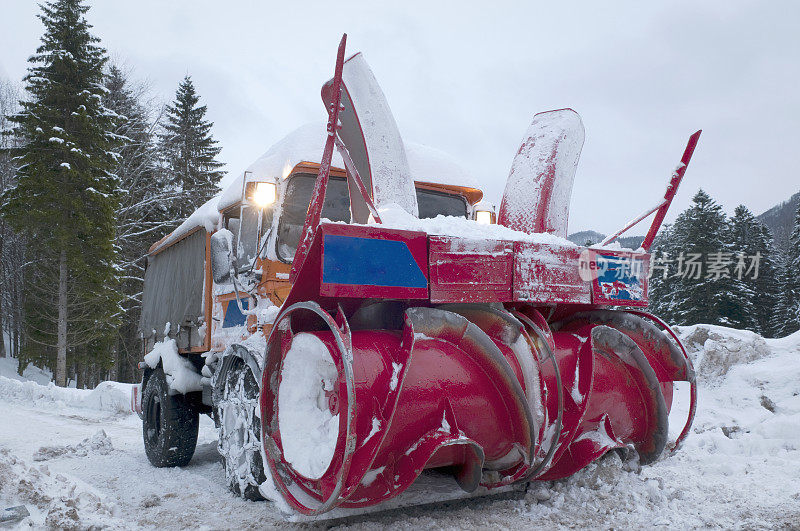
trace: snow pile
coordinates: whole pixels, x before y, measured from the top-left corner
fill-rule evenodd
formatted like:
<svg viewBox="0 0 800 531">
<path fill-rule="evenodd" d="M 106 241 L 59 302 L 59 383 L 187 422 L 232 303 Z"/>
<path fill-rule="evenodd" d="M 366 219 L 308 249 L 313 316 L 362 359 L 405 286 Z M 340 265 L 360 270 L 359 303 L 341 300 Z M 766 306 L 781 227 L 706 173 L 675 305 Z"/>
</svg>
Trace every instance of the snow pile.
<svg viewBox="0 0 800 531">
<path fill-rule="evenodd" d="M 179 355 L 176 340 L 167 338 L 155 344 L 153 349 L 144 358 L 145 363 L 153 370 L 161 363 L 169 386 L 172 391 L 183 394 L 190 392 L 202 390 L 202 376 L 196 370 L 193 364 L 186 358 Z"/>
<path fill-rule="evenodd" d="M 429 146 L 412 142 L 405 142 L 406 155 L 413 176 L 416 181 L 429 182 L 448 185 L 480 188 L 477 179 L 447 153 Z"/>
<path fill-rule="evenodd" d="M 697 358 L 701 367 L 707 367 L 706 372 L 700 372 L 701 385 L 699 401 L 704 406 L 695 425 L 696 436 L 690 437 L 691 443 L 703 447 L 707 445 L 723 454 L 757 455 L 764 453 L 775 456 L 794 455 L 800 466 L 800 331 L 783 339 L 764 339 L 754 333 L 706 325 L 678 328 L 691 356 Z M 698 342 L 691 342 L 691 338 L 703 337 L 703 327 L 708 331 L 709 337 L 697 351 Z M 727 468 L 735 465 L 720 458 L 720 464 Z"/>
<path fill-rule="evenodd" d="M 691 357 L 697 374 L 702 379 L 709 380 L 723 376 L 735 365 L 751 362 L 768 356 L 770 351 L 765 340 L 757 334 L 749 331 L 732 329 L 720 326 L 701 324 L 674 328 Z"/>
<path fill-rule="evenodd" d="M 611 454 L 565 480 L 532 484 L 520 509 L 534 524 L 544 527 L 599 527 L 632 528 L 667 526 L 675 528 L 714 527 L 731 528 L 748 527 L 795 527 L 800 520 L 800 485 L 795 481 L 800 475 L 800 332 L 780 340 L 763 339 L 753 333 L 707 325 L 676 328 L 691 356 L 707 369 L 700 374 L 698 408 L 693 430 L 681 449 L 674 455 L 665 454 L 653 465 L 640 468 Z M 685 387 L 676 394 L 676 404 L 670 417 L 672 439 L 685 421 Z"/>
<path fill-rule="evenodd" d="M 577 247 L 574 243 L 564 238 L 547 233 L 534 233 L 530 234 L 495 224 L 481 224 L 467 218 L 440 215 L 429 219 L 420 219 L 413 216 L 397 205 L 388 205 L 377 210 L 382 222 L 381 227 L 422 232 L 433 235 L 444 235 L 468 239 L 489 240 L 505 240 L 557 245 L 569 247 Z"/>
<path fill-rule="evenodd" d="M 106 455 L 112 452 L 114 449 L 110 439 L 102 428 L 96 432 L 93 436 L 85 439 L 76 445 L 66 445 L 44 446 L 39 448 L 33 455 L 33 461 L 44 461 L 60 457 L 85 457 L 91 454 L 95 454 Z"/>
<path fill-rule="evenodd" d="M 59 473 L 51 472 L 46 465 L 29 465 L 11 453 L 8 449 L 0 448 L 0 506 L 5 507 L 24 504 L 31 515 L 17 525 L 19 526 L 56 529 L 125 529 L 130 527 L 114 516 L 115 507 L 109 504 L 91 488 L 80 484 Z"/>
<path fill-rule="evenodd" d="M 31 364 L 28 364 L 21 376 L 18 373 L 18 359 L 7 357 L 5 358 L 0 358 L 0 376 L 20 381 L 33 381 L 41 385 L 45 385 L 52 380 L 52 372 L 38 368 Z"/>
<path fill-rule="evenodd" d="M 325 391 L 334 391 L 338 378 L 338 372 L 325 344 L 313 334 L 300 333 L 295 336 L 283 362 L 278 397 L 278 418 L 284 457 L 297 472 L 310 479 L 318 479 L 325 473 L 333 457 L 339 432 L 339 415 L 331 415 Z"/>
<path fill-rule="evenodd" d="M 102 382 L 93 390 L 89 390 L 57 387 L 52 381 L 46 385 L 39 384 L 34 381 L 19 381 L 0 376 L 0 399 L 12 401 L 30 403 L 36 406 L 44 406 L 48 404 L 55 404 L 60 407 L 70 406 L 124 414 L 130 413 L 130 389 L 133 385 L 114 382 Z"/>
</svg>

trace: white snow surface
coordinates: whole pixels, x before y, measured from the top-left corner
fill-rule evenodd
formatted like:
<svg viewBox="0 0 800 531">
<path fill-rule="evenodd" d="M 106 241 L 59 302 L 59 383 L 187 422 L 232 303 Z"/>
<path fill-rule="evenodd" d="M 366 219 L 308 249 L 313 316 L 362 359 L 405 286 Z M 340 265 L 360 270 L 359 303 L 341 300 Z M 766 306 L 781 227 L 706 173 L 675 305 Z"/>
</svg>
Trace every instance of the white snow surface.
<svg viewBox="0 0 800 531">
<path fill-rule="evenodd" d="M 338 371 L 325 344 L 316 335 L 305 333 L 295 335 L 283 362 L 278 395 L 278 421 L 285 460 L 298 472 L 309 479 L 319 479 L 327 469 L 333 457 L 339 432 L 339 415 L 331 415 L 324 391 L 334 390 L 338 377 Z"/>
<path fill-rule="evenodd" d="M 800 341 L 800 332 L 782 340 L 765 340 L 767 352 L 754 354 L 745 343 L 726 370 L 700 371 L 699 404 L 694 428 L 681 450 L 639 470 L 633 463 L 621 463 L 615 453 L 564 481 L 534 483 L 524 497 L 472 499 L 446 507 L 440 504 L 372 515 L 337 523 L 339 527 L 362 529 L 555 529 L 730 528 L 793 529 L 800 520 Z M 198 447 L 192 462 L 186 468 L 154 468 L 147 462 L 142 444 L 141 421 L 134 415 L 100 409 L 84 399 L 87 392 L 71 389 L 57 389 L 26 381 L 47 399 L 31 400 L 32 394 L 17 394 L 19 381 L 0 377 L 0 406 L 4 416 L 0 426 L 0 508 L 24 504 L 32 514 L 17 527 L 140 529 L 256 529 L 287 525 L 273 502 L 247 502 L 228 492 L 216 447 L 216 431 L 211 420 L 202 415 Z M 677 329 L 684 340 L 703 327 L 715 335 L 711 339 L 686 341 L 689 352 L 699 365 L 712 364 L 708 349 L 728 348 L 730 352 L 751 334 L 720 327 L 701 325 Z M 32 458 L 44 448 L 82 445 L 88 451 L 77 451 L 36 462 Z M 687 402 L 676 394 L 671 433 L 679 429 Z"/>
<path fill-rule="evenodd" d="M 481 224 L 475 221 L 460 217 L 440 215 L 429 219 L 420 219 L 410 215 L 407 211 L 396 205 L 387 205 L 377 210 L 382 222 L 376 225 L 388 228 L 422 232 L 432 235 L 444 235 L 473 240 L 499 240 L 516 241 L 576 247 L 574 243 L 564 238 L 548 233 L 527 233 L 511 229 L 502 225 L 490 224 Z"/>
</svg>

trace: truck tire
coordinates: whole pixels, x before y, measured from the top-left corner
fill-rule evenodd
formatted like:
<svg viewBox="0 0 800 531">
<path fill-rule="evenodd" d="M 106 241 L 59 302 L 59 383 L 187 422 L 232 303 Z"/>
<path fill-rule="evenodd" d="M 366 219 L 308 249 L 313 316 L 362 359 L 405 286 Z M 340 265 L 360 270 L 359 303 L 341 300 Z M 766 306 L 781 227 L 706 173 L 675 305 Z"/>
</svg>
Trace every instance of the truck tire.
<svg viewBox="0 0 800 531">
<path fill-rule="evenodd" d="M 219 434 L 218 449 L 223 459 L 226 478 L 230 490 L 243 498 L 253 501 L 263 500 L 258 488 L 266 479 L 261 451 L 261 422 L 257 411 L 259 400 L 259 388 L 258 381 L 249 366 L 239 358 L 235 358 L 223 377 L 221 396 L 215 405 L 219 422 Z"/>
<path fill-rule="evenodd" d="M 168 467 L 185 466 L 190 462 L 197 444 L 199 424 L 199 412 L 187 399 L 185 395 L 179 394 L 171 395 L 162 367 L 157 367 L 147 380 L 142 398 L 143 422 L 143 436 L 146 455 L 151 464 L 156 467 Z"/>
</svg>

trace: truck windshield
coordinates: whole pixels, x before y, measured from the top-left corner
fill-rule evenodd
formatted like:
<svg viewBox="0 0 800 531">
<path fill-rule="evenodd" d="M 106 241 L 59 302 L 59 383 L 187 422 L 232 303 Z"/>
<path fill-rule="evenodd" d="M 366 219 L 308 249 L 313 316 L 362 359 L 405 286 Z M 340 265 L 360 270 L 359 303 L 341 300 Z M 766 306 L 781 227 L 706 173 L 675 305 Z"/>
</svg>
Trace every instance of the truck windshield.
<svg viewBox="0 0 800 531">
<path fill-rule="evenodd" d="M 416 192 L 418 205 L 419 217 L 423 219 L 429 218 L 433 218 L 439 215 L 468 218 L 467 203 L 463 196 L 437 191 L 417 188 Z"/>
<path fill-rule="evenodd" d="M 283 262 L 291 262 L 297 248 L 316 179 L 316 174 L 296 174 L 289 179 L 278 228 L 277 243 L 277 255 Z M 431 218 L 441 215 L 468 218 L 467 202 L 462 196 L 439 191 L 416 188 L 420 218 Z M 345 178 L 331 176 L 323 205 L 322 217 L 334 221 L 350 222 L 350 210 L 348 186 Z"/>
<path fill-rule="evenodd" d="M 296 174 L 289 179 L 278 228 L 277 243 L 277 255 L 283 262 L 291 262 L 299 244 L 301 234 L 317 176 L 313 174 Z M 321 216 L 334 221 L 350 222 L 350 218 L 348 186 L 345 178 L 331 176 L 327 188 Z"/>
</svg>

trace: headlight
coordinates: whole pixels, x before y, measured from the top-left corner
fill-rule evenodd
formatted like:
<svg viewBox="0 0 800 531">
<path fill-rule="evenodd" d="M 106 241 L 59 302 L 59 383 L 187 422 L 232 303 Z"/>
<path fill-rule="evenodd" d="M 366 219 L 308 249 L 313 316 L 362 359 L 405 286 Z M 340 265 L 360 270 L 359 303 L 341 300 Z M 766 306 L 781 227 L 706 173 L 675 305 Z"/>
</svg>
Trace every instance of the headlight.
<svg viewBox="0 0 800 531">
<path fill-rule="evenodd" d="M 483 224 L 494 224 L 494 212 L 490 211 L 479 210 L 475 212 L 475 219 L 478 223 Z"/>
<path fill-rule="evenodd" d="M 248 198 L 260 208 L 263 208 L 275 202 L 277 198 L 277 188 L 275 183 L 263 182 L 256 182 L 251 189 L 252 191 Z"/>
</svg>

